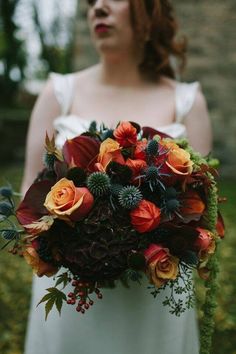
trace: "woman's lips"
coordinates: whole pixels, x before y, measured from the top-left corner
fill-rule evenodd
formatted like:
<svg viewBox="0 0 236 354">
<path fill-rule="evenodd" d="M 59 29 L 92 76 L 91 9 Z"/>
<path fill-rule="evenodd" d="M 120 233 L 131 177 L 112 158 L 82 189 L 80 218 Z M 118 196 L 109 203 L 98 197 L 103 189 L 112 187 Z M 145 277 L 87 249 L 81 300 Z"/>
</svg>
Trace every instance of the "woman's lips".
<svg viewBox="0 0 236 354">
<path fill-rule="evenodd" d="M 98 33 L 105 33 L 109 31 L 111 27 L 107 25 L 104 24 L 100 24 L 95 27 L 95 32 Z"/>
</svg>

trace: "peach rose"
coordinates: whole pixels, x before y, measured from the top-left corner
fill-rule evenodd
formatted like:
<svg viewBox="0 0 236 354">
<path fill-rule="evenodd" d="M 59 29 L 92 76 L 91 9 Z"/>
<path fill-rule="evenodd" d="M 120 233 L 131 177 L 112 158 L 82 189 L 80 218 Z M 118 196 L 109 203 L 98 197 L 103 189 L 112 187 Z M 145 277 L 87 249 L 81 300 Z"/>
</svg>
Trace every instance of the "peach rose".
<svg viewBox="0 0 236 354">
<path fill-rule="evenodd" d="M 93 205 L 94 199 L 92 195 L 87 188 L 83 187 L 75 187 L 74 183 L 66 178 L 62 178 L 52 187 L 50 192 L 47 194 L 46 199 L 44 205 L 47 209 L 52 215 L 56 215 L 59 219 L 76 221 L 88 214 L 91 209 Z"/>
<path fill-rule="evenodd" d="M 177 277 L 179 270 L 178 266 L 179 262 L 178 258 L 171 255 L 168 249 L 156 244 L 150 244 L 147 250 L 144 251 L 144 255 L 146 259 L 147 265 L 147 274 L 151 283 L 160 288 L 163 284 L 169 280 L 173 280 Z"/>
<path fill-rule="evenodd" d="M 113 134 L 116 139 L 117 142 L 123 147 L 128 147 L 135 144 L 137 140 L 137 130 L 130 122 L 126 121 L 122 121 L 114 131 Z"/>
<path fill-rule="evenodd" d="M 47 263 L 40 259 L 40 258 L 37 252 L 34 247 L 30 246 L 28 246 L 23 253 L 23 255 L 27 263 L 32 267 L 35 274 L 37 274 L 37 276 L 41 277 L 44 275 L 48 276 L 49 277 L 55 274 L 58 270 L 59 269 L 51 264 Z"/>
<path fill-rule="evenodd" d="M 175 174 L 182 175 L 187 175 L 192 173 L 193 167 L 193 163 L 190 158 L 190 154 L 186 151 L 184 149 L 180 148 L 177 146 L 178 147 L 171 148 L 167 155 L 167 159 L 166 164 Z"/>
<path fill-rule="evenodd" d="M 97 161 L 98 161 L 98 166 L 100 166 L 99 170 L 103 169 L 105 171 L 108 165 L 111 161 L 115 161 L 121 164 L 125 164 L 125 162 L 124 158 L 121 153 L 121 148 L 118 142 L 117 143 L 114 139 L 108 138 L 102 142 L 100 146 L 100 149 Z"/>
<path fill-rule="evenodd" d="M 131 221 L 132 226 L 133 225 L 134 229 L 141 233 L 152 231 L 154 229 L 159 225 L 161 216 L 161 210 L 153 203 L 149 201 L 142 199 L 138 206 L 139 207 L 134 208 L 130 213 Z"/>
</svg>

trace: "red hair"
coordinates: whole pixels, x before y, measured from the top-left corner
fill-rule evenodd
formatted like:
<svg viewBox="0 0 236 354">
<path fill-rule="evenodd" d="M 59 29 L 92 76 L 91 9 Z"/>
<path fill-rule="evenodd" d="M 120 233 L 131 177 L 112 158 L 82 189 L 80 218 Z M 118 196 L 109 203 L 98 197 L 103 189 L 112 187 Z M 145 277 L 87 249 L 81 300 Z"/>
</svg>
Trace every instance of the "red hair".
<svg viewBox="0 0 236 354">
<path fill-rule="evenodd" d="M 179 72 L 185 67 L 186 43 L 186 39 L 184 38 L 177 40 L 176 37 L 178 26 L 174 13 L 173 8 L 168 0 L 129 0 L 130 4 L 132 25 L 136 34 L 136 39 L 138 42 L 143 53 L 143 59 L 139 66 L 141 72 L 146 76 L 156 81 L 162 74 L 171 78 L 175 78 L 175 72 L 171 63 L 171 56 L 174 56 L 177 60 Z"/>
</svg>

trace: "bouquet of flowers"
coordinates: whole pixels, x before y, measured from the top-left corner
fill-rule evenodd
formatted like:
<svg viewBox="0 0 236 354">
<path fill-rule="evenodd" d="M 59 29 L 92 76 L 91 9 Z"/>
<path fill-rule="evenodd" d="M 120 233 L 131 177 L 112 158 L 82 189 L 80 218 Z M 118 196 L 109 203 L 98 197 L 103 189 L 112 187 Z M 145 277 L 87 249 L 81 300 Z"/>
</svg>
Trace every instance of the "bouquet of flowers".
<svg viewBox="0 0 236 354">
<path fill-rule="evenodd" d="M 178 315 L 193 304 L 192 279 L 192 269 L 196 269 L 204 280 L 214 279 L 215 269 L 214 256 L 219 239 L 223 237 L 223 223 L 218 211 L 218 196 L 215 178 L 216 173 L 214 160 L 206 159 L 192 149 L 185 139 L 175 140 L 151 128 L 141 127 L 134 122 L 122 121 L 113 131 L 102 126 L 98 129 L 94 121 L 88 131 L 66 142 L 61 150 L 56 147 L 54 138 L 46 137 L 45 166 L 27 192 L 17 209 L 15 215 L 22 229 L 14 223 L 11 216 L 14 212 L 14 204 L 11 188 L 3 187 L 0 191 L 2 198 L 0 205 L 0 213 L 4 226 L 0 231 L 7 243 L 15 242 L 11 252 L 22 254 L 38 276 L 55 276 L 55 287 L 50 288 L 41 301 L 46 303 L 46 316 L 55 304 L 59 312 L 64 301 L 74 306 L 78 312 L 83 313 L 93 305 L 93 297 L 102 298 L 102 288 L 109 286 L 114 287 L 119 279 L 126 285 L 140 281 L 143 276 L 147 277 L 150 283 L 149 290 L 154 297 L 163 289 L 168 286 L 172 289 L 171 296 L 165 299 L 164 305 L 169 305 L 171 312 Z M 74 287 L 67 295 L 62 291 L 69 283 Z M 178 294 L 187 292 L 186 302 L 182 301 Z M 56 275 L 60 268 L 64 270 L 61 274 Z M 63 289 L 57 289 L 62 284 Z"/>
</svg>

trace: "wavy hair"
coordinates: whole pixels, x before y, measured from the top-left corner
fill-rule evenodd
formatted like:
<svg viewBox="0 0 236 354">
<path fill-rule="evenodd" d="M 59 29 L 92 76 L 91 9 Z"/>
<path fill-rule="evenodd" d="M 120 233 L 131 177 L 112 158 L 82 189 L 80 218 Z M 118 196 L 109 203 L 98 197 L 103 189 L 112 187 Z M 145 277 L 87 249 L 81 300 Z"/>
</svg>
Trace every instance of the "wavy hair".
<svg viewBox="0 0 236 354">
<path fill-rule="evenodd" d="M 186 62 L 186 51 L 187 45 L 185 37 L 177 39 L 176 36 L 178 30 L 178 26 L 172 6 L 168 0 L 129 0 L 131 12 L 131 21 L 136 35 L 136 39 L 139 44 L 143 54 L 141 62 L 139 66 L 140 71 L 146 76 L 155 81 L 162 75 L 172 78 L 175 78 L 176 74 L 172 60 L 174 56 L 177 69 L 180 73 L 184 69 Z"/>
</svg>

